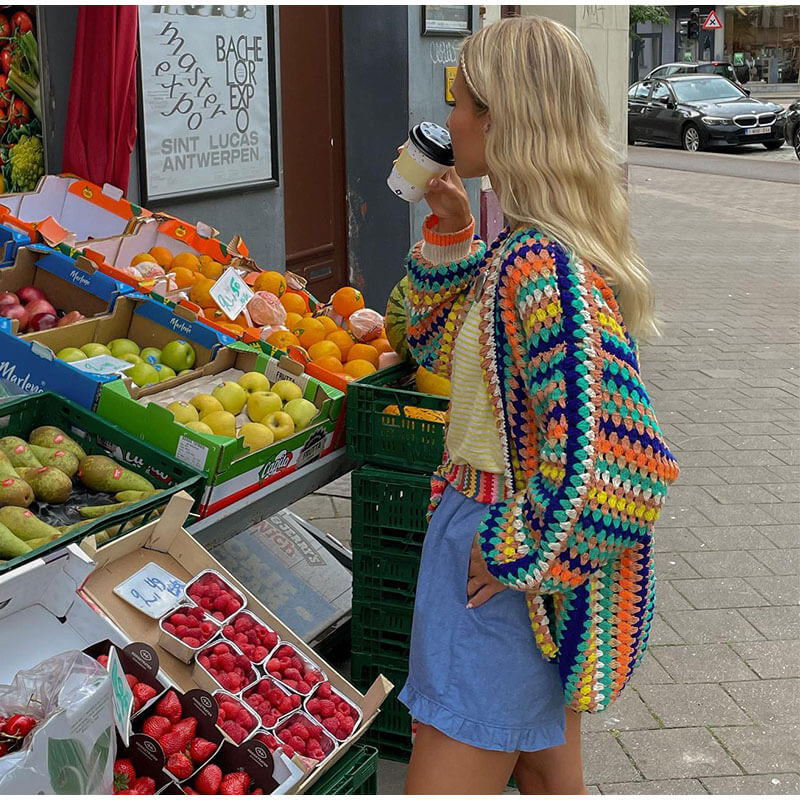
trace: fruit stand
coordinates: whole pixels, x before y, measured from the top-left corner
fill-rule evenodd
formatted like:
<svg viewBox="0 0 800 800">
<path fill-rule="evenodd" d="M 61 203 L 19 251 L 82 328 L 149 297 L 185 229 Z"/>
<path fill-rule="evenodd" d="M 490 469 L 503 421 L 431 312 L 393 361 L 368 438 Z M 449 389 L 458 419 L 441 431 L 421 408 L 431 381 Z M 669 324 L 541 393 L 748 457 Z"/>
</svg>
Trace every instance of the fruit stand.
<svg viewBox="0 0 800 800">
<path fill-rule="evenodd" d="M 405 757 L 410 742 L 408 718 L 392 696 L 390 679 L 403 680 L 411 604 L 431 471 L 441 454 L 446 399 L 417 391 L 447 392 L 434 376 L 408 366 L 401 284 L 384 315 L 368 308 L 359 290 L 344 286 L 325 303 L 309 294 L 300 278 L 256 265 L 238 236 L 225 245 L 214 229 L 134 207 L 112 189 L 48 174 L 30 192 L 0 196 L 0 240 L 9 256 L 0 266 L 0 634 L 49 628 L 56 617 L 65 623 L 43 638 L 22 634 L 22 645 L 0 670 L 0 792 L 147 793 L 376 793 L 377 744 L 383 756 Z M 208 551 L 356 468 L 353 474 L 353 683 L 341 676 Z M 110 724 L 71 746 L 58 773 L 42 765 L 51 738 L 64 735 L 50 705 L 28 707 L 15 692 L 28 681 L 53 698 L 79 676 L 95 687 Z M 2 730 L 11 712 L 29 717 L 30 730 Z"/>
</svg>

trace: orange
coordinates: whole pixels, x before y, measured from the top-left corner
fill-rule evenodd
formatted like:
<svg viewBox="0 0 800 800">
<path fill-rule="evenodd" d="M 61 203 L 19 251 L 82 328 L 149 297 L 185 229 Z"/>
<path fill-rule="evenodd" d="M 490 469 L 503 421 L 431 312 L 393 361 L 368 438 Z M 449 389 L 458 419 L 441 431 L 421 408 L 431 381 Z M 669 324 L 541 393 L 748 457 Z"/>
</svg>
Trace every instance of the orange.
<svg viewBox="0 0 800 800">
<path fill-rule="evenodd" d="M 291 346 L 295 346 L 299 345 L 298 337 L 289 331 L 279 330 L 274 332 L 266 339 L 267 343 L 280 350 L 286 351 Z"/>
<path fill-rule="evenodd" d="M 334 320 L 327 316 L 322 315 L 315 318 L 325 327 L 326 336 L 334 331 L 339 330 L 339 326 L 334 322 Z"/>
<path fill-rule="evenodd" d="M 300 294 L 292 292 L 285 292 L 279 299 L 286 311 L 296 313 L 302 316 L 308 309 L 305 301 Z"/>
<path fill-rule="evenodd" d="M 377 349 L 371 345 L 357 343 L 351 347 L 347 356 L 347 361 L 358 360 L 364 360 L 370 363 L 377 369 L 379 361 L 379 354 Z"/>
<path fill-rule="evenodd" d="M 161 266 L 166 269 L 170 267 L 173 259 L 172 253 L 167 248 L 160 246 L 154 246 L 149 250 L 149 254 L 152 256 L 153 260 Z"/>
<path fill-rule="evenodd" d="M 253 285 L 253 291 L 268 291 L 280 298 L 286 292 L 287 286 L 286 281 L 283 275 L 276 271 L 264 271 L 258 275 Z"/>
<path fill-rule="evenodd" d="M 313 358 L 311 362 L 319 367 L 334 373 L 337 373 L 342 371 L 344 367 L 339 359 L 333 356 L 322 356 L 317 358 Z"/>
<path fill-rule="evenodd" d="M 224 266 L 218 262 L 210 259 L 204 262 L 200 262 L 198 272 L 204 276 L 215 281 L 219 279 L 224 270 Z"/>
<path fill-rule="evenodd" d="M 335 375 L 344 381 L 344 382 L 348 384 L 354 380 L 353 376 L 350 375 L 344 372 L 340 372 Z"/>
<path fill-rule="evenodd" d="M 200 262 L 197 256 L 189 251 L 185 251 L 177 254 L 172 260 L 171 265 L 171 269 L 180 268 L 186 268 L 193 271 L 197 271 L 200 265 Z"/>
<path fill-rule="evenodd" d="M 292 330 L 298 338 L 301 345 L 306 349 L 310 348 L 313 344 L 321 342 L 325 337 L 325 330 L 321 323 L 311 317 L 304 317 Z"/>
<path fill-rule="evenodd" d="M 353 287 L 342 287 L 335 292 L 332 298 L 332 306 L 334 311 L 341 316 L 345 318 L 349 317 L 353 312 L 364 308 L 365 304 L 361 292 Z"/>
<path fill-rule="evenodd" d="M 198 258 L 199 262 L 201 265 L 213 260 L 209 255 L 205 254 L 201 254 Z"/>
<path fill-rule="evenodd" d="M 209 292 L 215 282 L 202 276 L 196 276 L 189 294 L 189 299 L 194 303 L 202 307 L 207 307 L 214 306 L 215 302 Z"/>
<path fill-rule="evenodd" d="M 387 339 L 383 338 L 378 338 L 370 341 L 370 345 L 378 351 L 379 355 L 385 353 L 390 352 L 394 352 L 393 348 Z"/>
<path fill-rule="evenodd" d="M 373 373 L 376 371 L 376 367 L 371 363 L 363 359 L 354 359 L 347 362 L 344 366 L 344 372 L 354 378 L 360 378 Z"/>
<path fill-rule="evenodd" d="M 205 318 L 218 324 L 230 322 L 224 312 L 216 306 L 212 306 L 210 307 L 206 307 L 202 309 L 202 314 Z"/>
<path fill-rule="evenodd" d="M 354 346 L 354 341 L 351 335 L 347 332 L 341 329 L 337 329 L 326 336 L 326 340 L 333 342 L 339 349 L 342 359 L 346 360 L 348 357 L 349 350 Z"/>
<path fill-rule="evenodd" d="M 134 256 L 130 263 L 130 266 L 135 266 L 140 263 L 145 262 L 154 262 L 154 257 L 149 253 L 141 253 Z"/>
<path fill-rule="evenodd" d="M 226 322 L 224 325 L 220 324 L 220 327 L 224 328 L 228 334 L 237 339 L 241 337 L 244 332 L 245 328 L 243 326 L 235 324 L 231 322 Z"/>
<path fill-rule="evenodd" d="M 174 276 L 176 283 L 179 288 L 186 288 L 192 286 L 196 279 L 196 275 L 192 270 L 185 267 L 180 267 L 180 266 L 171 270 L 170 274 Z"/>
<path fill-rule="evenodd" d="M 340 361 L 341 361 L 341 353 L 338 347 L 332 342 L 328 340 L 322 340 L 310 346 L 308 350 L 309 355 L 312 360 L 316 360 L 322 357 L 333 357 Z"/>
<path fill-rule="evenodd" d="M 286 317 L 284 324 L 289 330 L 293 330 L 302 319 L 303 318 L 301 314 L 294 312 L 287 312 Z"/>
</svg>

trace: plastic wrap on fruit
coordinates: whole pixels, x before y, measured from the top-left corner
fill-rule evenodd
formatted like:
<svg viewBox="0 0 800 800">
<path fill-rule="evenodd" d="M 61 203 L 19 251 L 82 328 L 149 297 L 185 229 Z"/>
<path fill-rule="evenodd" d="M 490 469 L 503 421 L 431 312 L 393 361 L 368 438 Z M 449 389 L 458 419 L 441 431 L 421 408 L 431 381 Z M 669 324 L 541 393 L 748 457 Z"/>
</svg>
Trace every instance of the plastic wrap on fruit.
<svg viewBox="0 0 800 800">
<path fill-rule="evenodd" d="M 265 291 L 258 291 L 247 305 L 247 309 L 254 324 L 258 326 L 284 326 L 287 316 L 287 312 L 279 300 L 273 293 Z"/>
<path fill-rule="evenodd" d="M 351 334 L 355 337 L 358 342 L 367 342 L 380 336 L 382 332 L 384 323 L 383 316 L 379 313 L 371 309 L 362 309 L 353 312 L 349 318 L 349 326 Z"/>
<path fill-rule="evenodd" d="M 260 334 L 260 340 L 266 342 L 271 335 L 276 332 L 281 331 L 289 331 L 286 327 L 282 325 L 273 325 L 271 326 L 263 327 Z"/>
<path fill-rule="evenodd" d="M 150 280 L 165 277 L 165 271 L 161 266 L 154 262 L 139 262 L 136 267 L 143 279 Z"/>
<path fill-rule="evenodd" d="M 137 280 L 142 280 L 142 275 L 137 266 L 125 266 L 127 267 L 118 266 L 117 269 L 121 272 Z"/>
</svg>

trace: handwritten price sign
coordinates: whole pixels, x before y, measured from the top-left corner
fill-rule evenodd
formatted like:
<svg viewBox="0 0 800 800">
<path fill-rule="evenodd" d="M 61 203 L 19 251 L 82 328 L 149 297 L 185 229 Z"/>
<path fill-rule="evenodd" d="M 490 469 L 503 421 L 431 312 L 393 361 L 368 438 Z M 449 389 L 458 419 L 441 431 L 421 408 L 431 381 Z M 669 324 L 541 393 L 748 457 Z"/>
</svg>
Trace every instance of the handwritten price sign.
<svg viewBox="0 0 800 800">
<path fill-rule="evenodd" d="M 228 267 L 210 290 L 210 295 L 229 319 L 234 320 L 240 315 L 254 295 L 251 290 L 233 267 Z"/>
<path fill-rule="evenodd" d="M 152 561 L 114 589 L 114 593 L 153 619 L 157 619 L 176 605 L 183 592 L 185 584 L 153 562 Z"/>
</svg>

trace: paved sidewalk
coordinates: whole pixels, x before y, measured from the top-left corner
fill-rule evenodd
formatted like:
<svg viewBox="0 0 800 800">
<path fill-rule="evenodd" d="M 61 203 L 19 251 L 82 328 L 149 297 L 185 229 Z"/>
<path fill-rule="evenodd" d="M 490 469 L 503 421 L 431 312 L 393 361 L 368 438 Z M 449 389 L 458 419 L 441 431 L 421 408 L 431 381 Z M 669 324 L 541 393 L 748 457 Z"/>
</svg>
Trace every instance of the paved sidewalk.
<svg viewBox="0 0 800 800">
<path fill-rule="evenodd" d="M 800 435 L 800 268 L 800 193 L 791 185 L 632 166 L 630 175 L 635 233 L 658 286 L 664 337 L 641 352 L 647 384 L 662 426 L 683 470 L 672 490 L 656 531 L 657 609 L 648 653 L 618 702 L 606 713 L 584 717 L 584 773 L 591 792 L 638 794 L 725 793 L 800 794 Z M 345 477 L 292 507 L 304 517 L 349 544 L 349 481 Z M 403 766 L 381 761 L 381 793 L 402 792 Z"/>
</svg>

